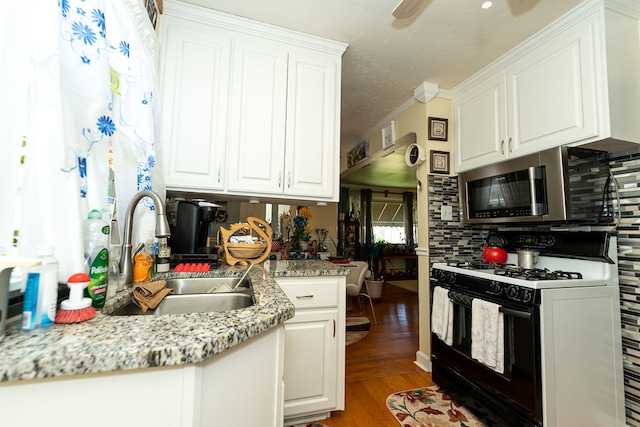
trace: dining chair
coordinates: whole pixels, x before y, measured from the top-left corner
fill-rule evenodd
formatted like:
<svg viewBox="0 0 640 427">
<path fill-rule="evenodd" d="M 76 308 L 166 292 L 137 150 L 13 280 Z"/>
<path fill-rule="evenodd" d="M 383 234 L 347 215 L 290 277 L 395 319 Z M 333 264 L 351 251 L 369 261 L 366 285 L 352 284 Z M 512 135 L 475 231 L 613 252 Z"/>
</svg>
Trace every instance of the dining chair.
<svg viewBox="0 0 640 427">
<path fill-rule="evenodd" d="M 366 279 L 371 276 L 371 272 L 369 269 L 368 263 L 364 261 L 352 261 L 351 263 L 354 267 L 349 267 L 350 271 L 346 279 L 346 292 L 347 296 L 356 297 L 361 309 L 361 304 L 360 297 L 363 296 L 368 298 L 371 308 L 375 325 L 377 322 L 371 296 Z M 363 290 L 363 284 L 366 291 L 365 293 Z"/>
</svg>

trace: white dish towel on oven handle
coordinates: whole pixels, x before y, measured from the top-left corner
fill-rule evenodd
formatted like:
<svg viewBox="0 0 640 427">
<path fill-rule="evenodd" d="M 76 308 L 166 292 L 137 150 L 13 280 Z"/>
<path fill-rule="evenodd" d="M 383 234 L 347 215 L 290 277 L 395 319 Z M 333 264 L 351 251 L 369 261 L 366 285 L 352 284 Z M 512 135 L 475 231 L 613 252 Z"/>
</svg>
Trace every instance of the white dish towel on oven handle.
<svg viewBox="0 0 640 427">
<path fill-rule="evenodd" d="M 504 317 L 502 312 L 500 312 L 500 305 L 476 298 L 472 302 L 472 333 L 471 356 L 481 363 L 499 373 L 504 373 Z"/>
<path fill-rule="evenodd" d="M 453 344 L 453 303 L 448 296 L 448 290 L 439 286 L 435 286 L 433 294 L 432 310 L 431 323 L 432 331 L 446 344 L 450 346 Z"/>
</svg>

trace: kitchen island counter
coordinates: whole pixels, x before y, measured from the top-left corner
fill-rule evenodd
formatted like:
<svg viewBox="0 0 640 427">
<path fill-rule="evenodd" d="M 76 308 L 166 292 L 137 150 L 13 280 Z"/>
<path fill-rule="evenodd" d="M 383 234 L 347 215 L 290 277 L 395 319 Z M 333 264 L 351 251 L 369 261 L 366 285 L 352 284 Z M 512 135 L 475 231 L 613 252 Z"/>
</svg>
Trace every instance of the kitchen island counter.
<svg viewBox="0 0 640 427">
<path fill-rule="evenodd" d="M 249 274 L 252 280 L 256 301 L 255 305 L 242 309 L 224 312 L 153 316 L 112 316 L 100 313 L 93 319 L 82 323 L 67 325 L 56 324 L 51 327 L 28 332 L 21 331 L 19 321 L 9 324 L 5 338 L 0 343 L 0 381 L 5 382 L 131 370 L 143 368 L 199 363 L 255 337 L 283 323 L 294 316 L 294 307 L 273 278 L 285 276 L 316 276 L 347 275 L 346 269 L 327 261 L 269 261 L 256 265 Z M 167 273 L 158 277 L 239 277 L 246 267 L 224 266 L 206 273 Z M 107 302 L 103 311 L 108 314 L 130 300 L 131 290 L 125 290 Z"/>
</svg>

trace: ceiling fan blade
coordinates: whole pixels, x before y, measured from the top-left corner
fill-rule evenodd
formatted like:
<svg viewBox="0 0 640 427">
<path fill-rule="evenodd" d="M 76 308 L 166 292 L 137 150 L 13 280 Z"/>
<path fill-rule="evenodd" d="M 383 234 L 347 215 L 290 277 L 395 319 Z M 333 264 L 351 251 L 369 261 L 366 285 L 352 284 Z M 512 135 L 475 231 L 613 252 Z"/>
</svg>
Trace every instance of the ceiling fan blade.
<svg viewBox="0 0 640 427">
<path fill-rule="evenodd" d="M 422 4 L 424 0 L 402 0 L 396 7 L 391 14 L 397 19 L 403 19 L 408 18 L 414 14 Z"/>
</svg>

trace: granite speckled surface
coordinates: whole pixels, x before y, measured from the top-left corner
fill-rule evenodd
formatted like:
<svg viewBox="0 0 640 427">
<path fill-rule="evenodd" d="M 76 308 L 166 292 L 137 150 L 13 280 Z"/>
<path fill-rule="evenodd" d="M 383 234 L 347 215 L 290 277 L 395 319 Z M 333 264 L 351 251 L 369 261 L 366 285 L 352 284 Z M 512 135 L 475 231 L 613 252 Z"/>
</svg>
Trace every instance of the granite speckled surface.
<svg viewBox="0 0 640 427">
<path fill-rule="evenodd" d="M 150 367 L 197 363 L 260 334 L 294 317 L 294 306 L 275 282 L 274 278 L 288 276 L 297 277 L 346 275 L 348 270 L 325 261 L 300 261 L 267 261 L 260 265 L 255 265 L 249 274 L 252 280 L 256 302 L 253 306 L 228 312 L 149 316 L 112 316 L 100 313 L 93 319 L 82 323 L 67 325 L 56 325 L 27 333 L 20 330 L 19 320 L 8 325 L 6 336 L 0 343 L 0 381 L 5 382 L 34 379 L 109 372 Z M 165 273 L 163 277 L 240 277 L 246 267 L 224 266 L 207 273 Z M 130 290 L 125 290 L 107 302 L 103 311 L 108 314 L 130 300 Z"/>
</svg>

